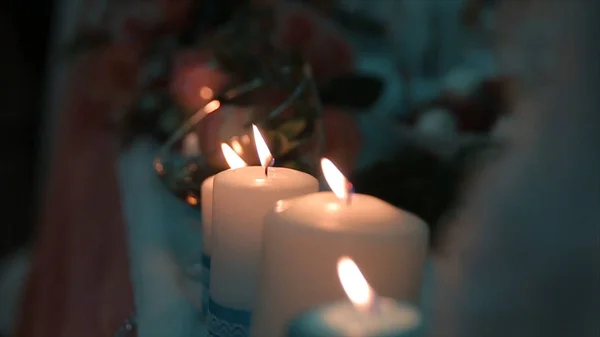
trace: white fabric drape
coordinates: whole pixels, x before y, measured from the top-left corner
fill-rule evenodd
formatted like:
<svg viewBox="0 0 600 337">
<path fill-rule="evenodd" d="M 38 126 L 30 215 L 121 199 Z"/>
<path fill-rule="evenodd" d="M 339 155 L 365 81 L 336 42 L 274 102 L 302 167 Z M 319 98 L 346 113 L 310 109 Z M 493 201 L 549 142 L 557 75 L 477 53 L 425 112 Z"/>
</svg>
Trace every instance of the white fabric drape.
<svg viewBox="0 0 600 337">
<path fill-rule="evenodd" d="M 517 119 L 506 155 L 479 175 L 466 195 L 465 205 L 454 222 L 454 228 L 447 238 L 446 251 L 436 260 L 434 296 L 429 309 L 428 337 L 563 336 L 593 337 L 600 333 L 600 323 L 596 317 L 600 309 L 600 180 L 600 104 L 597 94 L 600 84 L 598 59 L 600 55 L 595 39 L 598 35 L 597 4 L 591 1 L 509 1 L 509 13 L 516 14 L 504 23 L 514 33 L 506 32 L 500 49 L 510 55 L 507 65 L 523 81 L 522 97 L 526 98 L 515 112 Z M 539 67 L 541 59 L 550 59 L 551 67 Z"/>
</svg>

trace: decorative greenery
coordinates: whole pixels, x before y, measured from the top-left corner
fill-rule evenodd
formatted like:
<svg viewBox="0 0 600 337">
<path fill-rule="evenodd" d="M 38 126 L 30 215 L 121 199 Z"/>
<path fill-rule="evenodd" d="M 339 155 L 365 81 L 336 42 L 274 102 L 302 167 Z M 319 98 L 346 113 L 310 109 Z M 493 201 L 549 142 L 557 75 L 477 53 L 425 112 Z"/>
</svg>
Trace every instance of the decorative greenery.
<svg viewBox="0 0 600 337">
<path fill-rule="evenodd" d="M 309 69 L 299 52 L 285 52 L 276 48 L 270 39 L 274 28 L 274 14 L 270 8 L 255 8 L 249 7 L 239 12 L 237 16 L 217 33 L 212 42 L 212 50 L 217 64 L 234 77 L 233 86 L 257 79 L 261 80 L 266 88 L 277 88 L 286 95 L 276 104 L 256 108 L 268 110 L 261 113 L 256 113 L 256 116 L 269 116 L 265 119 L 252 121 L 266 130 L 266 136 L 279 165 L 296 168 L 305 166 L 297 161 L 300 156 L 296 153 L 303 139 L 311 136 L 314 126 L 320 114 L 317 93 L 311 89 L 313 85 Z M 245 125 L 249 129 L 251 125 Z"/>
</svg>

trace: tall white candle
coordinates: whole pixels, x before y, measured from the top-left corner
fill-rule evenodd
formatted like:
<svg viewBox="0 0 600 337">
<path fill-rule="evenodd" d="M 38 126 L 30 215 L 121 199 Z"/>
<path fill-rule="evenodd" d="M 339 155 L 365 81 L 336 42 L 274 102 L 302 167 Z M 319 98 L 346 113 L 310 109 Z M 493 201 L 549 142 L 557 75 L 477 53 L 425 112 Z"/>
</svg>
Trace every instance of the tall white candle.
<svg viewBox="0 0 600 337">
<path fill-rule="evenodd" d="M 205 179 L 201 186 L 201 209 L 202 217 L 203 239 L 203 253 L 210 258 L 212 251 L 212 203 L 213 197 L 214 175 L 206 179 Z M 248 166 L 247 165 L 244 160 L 240 158 L 234 150 L 228 145 L 223 143 L 221 146 L 222 151 L 226 161 L 231 169 L 235 169 Z"/>
<path fill-rule="evenodd" d="M 201 204 L 202 226 L 203 235 L 202 258 L 200 272 L 200 277 L 202 288 L 200 301 L 201 305 L 201 317 L 204 318 L 207 313 L 208 307 L 208 290 L 210 287 L 210 273 L 211 265 L 212 243 L 212 204 L 214 181 L 214 175 L 204 181 L 201 186 Z M 233 169 L 248 166 L 228 145 L 223 143 L 221 147 L 224 156 L 229 166 Z"/>
<path fill-rule="evenodd" d="M 325 177 L 333 192 L 316 193 L 282 201 L 265 217 L 263 263 L 258 304 L 253 316 L 252 337 L 274 337 L 284 335 L 286 326 L 293 317 L 315 306 L 344 298 L 344 294 L 339 286 L 335 268 L 339 256 L 351 255 L 365 267 L 364 272 L 373 284 L 383 295 L 417 304 L 428 247 L 428 228 L 421 219 L 372 196 L 350 193 L 348 182 L 332 163 L 325 159 L 322 164 Z"/>
<path fill-rule="evenodd" d="M 338 262 L 338 272 L 343 288 L 347 295 L 349 300 L 342 300 L 305 313 L 292 321 L 288 330 L 288 337 L 350 337 L 354 336 L 367 337 L 413 337 L 417 334 L 421 321 L 421 316 L 418 310 L 412 305 L 398 302 L 390 298 L 384 298 L 377 295 L 364 278 L 360 270 L 352 260 L 345 257 Z"/>
<path fill-rule="evenodd" d="M 245 167 L 222 172 L 216 175 L 214 179 L 213 206 L 213 236 L 212 261 L 210 279 L 210 297 L 217 305 L 237 310 L 252 311 L 256 300 L 261 263 L 261 255 L 263 240 L 263 220 L 266 213 L 273 208 L 278 200 L 312 193 L 318 190 L 318 180 L 305 173 L 291 169 L 269 167 L 270 153 L 258 130 L 254 127 L 257 150 L 264 167 Z"/>
</svg>

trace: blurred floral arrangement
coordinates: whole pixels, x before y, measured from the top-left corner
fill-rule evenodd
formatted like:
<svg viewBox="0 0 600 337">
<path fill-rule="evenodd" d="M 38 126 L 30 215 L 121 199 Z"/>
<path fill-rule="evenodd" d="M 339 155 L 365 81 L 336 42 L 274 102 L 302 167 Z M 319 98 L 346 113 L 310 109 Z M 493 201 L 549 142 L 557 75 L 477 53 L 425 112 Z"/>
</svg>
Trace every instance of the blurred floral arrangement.
<svg viewBox="0 0 600 337">
<path fill-rule="evenodd" d="M 212 100 L 226 100 L 227 93 L 258 78 L 283 91 L 260 99 L 267 110 L 276 107 L 281 95 L 288 96 L 307 78 L 313 90 L 303 91 L 286 112 L 278 112 L 279 118 L 271 118 L 266 110 L 256 115 L 268 118 L 252 120 L 261 126 L 280 165 L 304 169 L 296 151 L 304 140 L 310 139 L 316 124 L 322 121 L 326 128 L 326 149 L 336 149 L 339 158 L 327 153 L 356 183 L 361 192 L 376 195 L 394 204 L 413 211 L 434 224 L 453 197 L 460 179 L 456 172 L 472 167 L 473 146 L 463 147 L 460 135 L 474 132 L 485 137 L 505 109 L 510 81 L 502 78 L 487 79 L 466 92 L 451 90 L 422 104 L 411 106 L 408 114 L 395 122 L 409 130 L 420 130 L 422 122 L 432 118 L 435 129 L 456 129 L 461 150 L 449 159 L 438 155 L 431 158 L 430 148 L 437 147 L 438 140 L 429 147 L 417 142 L 392 160 L 352 173 L 362 140 L 354 121 L 340 107 L 322 106 L 315 91 L 324 92 L 335 81 L 355 71 L 355 57 L 353 49 L 333 20 L 312 6 L 295 1 L 255 1 L 251 3 L 274 3 L 274 5 L 251 5 L 241 0 L 133 0 L 121 2 L 94 2 L 99 8 L 89 10 L 89 16 L 81 25 L 80 33 L 69 46 L 68 53 L 75 58 L 71 94 L 79 96 L 83 118 L 93 118 L 119 132 L 125 144 L 141 135 L 151 135 L 162 143 L 187 120 Z M 226 114 L 211 113 L 198 131 L 202 153 L 208 153 L 239 130 L 240 123 L 247 127 L 248 118 L 237 116 L 231 121 L 224 120 Z M 188 181 L 192 165 L 185 164 L 167 185 L 185 200 L 193 187 L 198 190 L 201 180 L 215 171 L 202 172 Z M 374 31 L 380 35 L 383 28 L 359 22 L 362 31 Z M 352 21 L 344 27 L 355 25 L 358 20 L 341 15 L 336 21 Z M 211 170 L 223 169 L 224 163 L 211 163 Z M 327 13 L 333 17 L 340 14 L 330 8 Z M 354 96 L 344 89 L 343 97 Z M 450 127 L 438 127 L 441 120 Z M 421 140 L 421 134 L 412 132 L 416 137 Z M 93 103 L 96 109 L 86 109 Z"/>
<path fill-rule="evenodd" d="M 311 6 L 297 2 L 280 1 L 273 5 L 257 5 L 235 0 L 155 0 L 149 1 L 105 2 L 81 23 L 80 33 L 68 47 L 67 52 L 74 60 L 72 87 L 68 93 L 76 97 L 84 119 L 93 118 L 106 125 L 120 136 L 121 144 L 126 146 L 139 136 L 150 135 L 162 145 L 154 166 L 169 190 L 193 206 L 200 201 L 199 185 L 205 178 L 227 167 L 220 151 L 220 142 L 228 142 L 249 163 L 256 161 L 255 149 L 248 140 L 251 123 L 259 125 L 279 166 L 291 167 L 312 173 L 324 147 L 323 110 L 319 96 L 319 87 L 325 86 L 335 76 L 351 72 L 354 67 L 354 52 L 335 25 Z M 214 109 L 191 131 L 197 135 L 198 152 L 184 154 L 185 136 L 178 140 L 174 156 L 162 156 L 163 150 L 200 112 L 214 105 Z M 245 87 L 256 87 L 250 95 L 238 94 Z M 341 114 L 327 114 L 327 119 Z M 348 131 L 336 129 L 334 133 Z"/>
<path fill-rule="evenodd" d="M 351 71 L 353 67 L 353 52 L 336 27 L 309 7 L 298 3 L 282 2 L 274 6 L 261 6 L 241 5 L 239 1 L 152 0 L 114 3 L 96 10 L 81 25 L 80 33 L 68 48 L 69 55 L 76 57 L 74 76 L 81 77 L 76 90 L 78 94 L 106 107 L 108 123 L 120 130 L 125 142 L 141 134 L 150 134 L 162 141 L 171 134 L 187 119 L 211 100 L 230 89 L 258 78 L 275 83 L 289 93 L 310 66 L 310 77 L 321 86 L 333 76 Z M 285 119 L 286 123 L 264 123 L 272 137 L 286 144 L 284 151 L 293 149 L 294 141 L 320 114 L 300 99 L 293 109 L 293 116 Z M 219 19 L 218 12 L 232 12 L 233 7 L 238 8 L 229 20 Z M 283 65 L 296 76 L 280 76 Z M 222 126 L 208 127 L 213 133 Z"/>
</svg>

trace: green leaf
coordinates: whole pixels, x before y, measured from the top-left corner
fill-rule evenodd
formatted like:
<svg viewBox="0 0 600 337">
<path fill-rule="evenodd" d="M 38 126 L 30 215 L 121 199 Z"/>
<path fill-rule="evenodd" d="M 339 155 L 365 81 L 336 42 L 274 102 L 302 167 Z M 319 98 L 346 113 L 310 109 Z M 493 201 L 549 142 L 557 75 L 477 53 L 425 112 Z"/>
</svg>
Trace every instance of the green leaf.
<svg viewBox="0 0 600 337">
<path fill-rule="evenodd" d="M 303 132 L 306 128 L 307 124 L 306 120 L 302 119 L 295 119 L 286 122 L 279 126 L 278 131 L 289 140 L 293 140 Z"/>
<path fill-rule="evenodd" d="M 295 117 L 303 118 L 309 120 L 315 119 L 319 117 L 319 112 L 317 108 L 310 104 L 309 102 L 299 101 L 294 106 L 294 113 Z"/>
<path fill-rule="evenodd" d="M 268 144 L 272 153 L 276 158 L 281 156 L 281 155 L 286 153 L 288 148 L 288 141 L 286 137 L 277 131 L 273 130 L 272 131 L 268 131 L 266 136 L 268 139 Z"/>
</svg>

